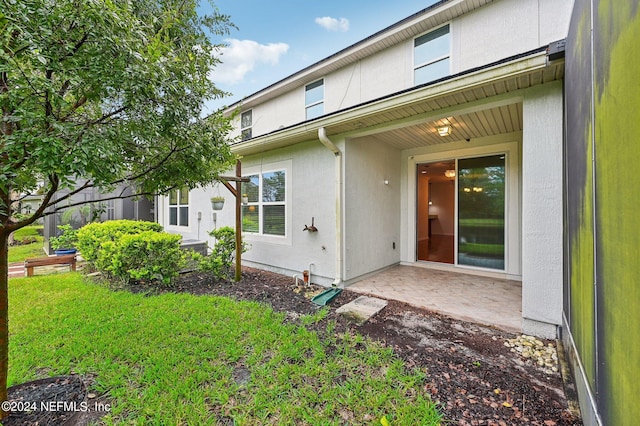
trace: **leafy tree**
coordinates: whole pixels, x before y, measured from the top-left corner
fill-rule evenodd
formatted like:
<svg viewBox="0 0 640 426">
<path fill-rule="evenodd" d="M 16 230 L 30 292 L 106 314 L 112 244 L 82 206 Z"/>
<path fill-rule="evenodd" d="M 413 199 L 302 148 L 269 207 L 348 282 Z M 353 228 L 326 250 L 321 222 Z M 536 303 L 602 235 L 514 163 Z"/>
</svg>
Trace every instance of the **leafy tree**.
<svg viewBox="0 0 640 426">
<path fill-rule="evenodd" d="M 175 187 L 191 187 L 216 181 L 220 172 L 229 168 L 234 160 L 228 145 L 229 121 L 217 113 L 202 120 L 202 109 L 205 101 L 226 95 L 210 82 L 209 75 L 217 64 L 220 45 L 209 38 L 224 36 L 232 26 L 228 16 L 217 13 L 204 17 L 196 13 L 198 0 L 0 0 L 0 401 L 6 400 L 8 356 L 8 263 L 8 238 L 10 233 L 33 222 L 40 217 L 69 206 L 69 197 L 91 186 L 108 192 L 121 183 L 135 188 L 132 196 L 165 193 Z M 41 205 L 30 214 L 17 219 L 14 215 L 19 199 L 37 192 L 44 195 Z"/>
</svg>

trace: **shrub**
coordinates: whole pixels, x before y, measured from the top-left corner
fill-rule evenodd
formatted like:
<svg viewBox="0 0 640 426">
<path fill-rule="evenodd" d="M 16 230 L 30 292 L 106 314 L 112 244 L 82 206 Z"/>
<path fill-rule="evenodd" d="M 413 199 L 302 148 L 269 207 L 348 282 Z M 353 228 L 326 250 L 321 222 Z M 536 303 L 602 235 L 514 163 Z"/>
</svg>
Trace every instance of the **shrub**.
<svg viewBox="0 0 640 426">
<path fill-rule="evenodd" d="M 67 224 L 65 225 L 59 225 L 58 227 L 60 231 L 58 235 L 54 236 L 49 239 L 51 247 L 55 250 L 68 249 L 72 249 L 76 247 L 78 240 L 77 234 L 77 230 L 73 229 L 71 225 Z"/>
<path fill-rule="evenodd" d="M 110 242 L 118 241 L 121 236 L 127 234 L 135 234 L 147 231 L 162 232 L 162 227 L 159 223 L 150 222 L 127 220 L 114 220 L 100 223 L 91 223 L 79 229 L 77 235 L 78 239 L 77 246 L 78 250 L 82 253 L 83 258 L 97 267 L 96 263 L 102 246 Z"/>
<path fill-rule="evenodd" d="M 188 255 L 180 247 L 181 236 L 162 232 L 162 226 L 157 223 L 140 221 L 124 220 L 115 220 L 99 223 L 92 223 L 85 226 L 78 231 L 78 248 L 86 260 L 92 263 L 95 268 L 109 276 L 129 282 L 145 280 L 149 281 L 156 280 L 168 285 L 186 265 Z"/>
<path fill-rule="evenodd" d="M 105 271 L 113 276 L 128 281 L 149 281 L 156 280 L 168 285 L 187 264 L 188 254 L 180 248 L 181 236 L 163 232 L 145 231 L 134 234 L 124 234 L 116 241 L 110 241 L 104 244 L 96 262 L 100 269 Z"/>
<path fill-rule="evenodd" d="M 235 240 L 235 230 L 230 227 L 223 227 L 213 230 L 208 234 L 216 239 L 212 252 L 207 256 L 198 256 L 198 269 L 204 272 L 212 273 L 218 279 L 230 280 L 233 275 L 232 272 L 235 259 L 235 251 L 236 247 Z M 242 248 L 242 252 L 246 252 L 248 247 L 243 241 Z"/>
</svg>

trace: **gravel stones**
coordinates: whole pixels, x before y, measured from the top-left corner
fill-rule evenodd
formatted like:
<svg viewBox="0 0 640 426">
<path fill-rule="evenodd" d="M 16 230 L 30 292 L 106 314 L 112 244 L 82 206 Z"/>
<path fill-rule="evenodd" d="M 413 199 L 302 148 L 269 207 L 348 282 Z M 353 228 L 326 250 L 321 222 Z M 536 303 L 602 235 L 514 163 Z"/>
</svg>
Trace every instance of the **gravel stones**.
<svg viewBox="0 0 640 426">
<path fill-rule="evenodd" d="M 507 339 L 504 343 L 505 346 L 510 348 L 511 352 L 518 353 L 525 359 L 525 362 L 539 366 L 547 374 L 553 374 L 558 372 L 558 357 L 555 345 L 551 343 L 546 344 L 542 341 L 533 336 L 521 335 L 513 339 Z"/>
</svg>

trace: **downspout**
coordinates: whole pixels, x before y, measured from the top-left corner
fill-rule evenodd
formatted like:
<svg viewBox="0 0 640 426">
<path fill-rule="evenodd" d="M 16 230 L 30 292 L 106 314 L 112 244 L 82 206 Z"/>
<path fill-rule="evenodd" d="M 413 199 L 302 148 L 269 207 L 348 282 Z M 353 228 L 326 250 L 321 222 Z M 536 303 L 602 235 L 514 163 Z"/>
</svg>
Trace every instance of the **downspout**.
<svg viewBox="0 0 640 426">
<path fill-rule="evenodd" d="M 318 137 L 321 143 L 328 149 L 333 152 L 335 159 L 335 205 L 336 215 L 335 232 L 336 236 L 335 245 L 336 254 L 335 279 L 331 286 L 339 286 L 342 282 L 342 265 L 343 261 L 342 256 L 342 174 L 342 154 L 339 148 L 327 137 L 325 128 L 321 126 L 318 130 Z"/>
</svg>

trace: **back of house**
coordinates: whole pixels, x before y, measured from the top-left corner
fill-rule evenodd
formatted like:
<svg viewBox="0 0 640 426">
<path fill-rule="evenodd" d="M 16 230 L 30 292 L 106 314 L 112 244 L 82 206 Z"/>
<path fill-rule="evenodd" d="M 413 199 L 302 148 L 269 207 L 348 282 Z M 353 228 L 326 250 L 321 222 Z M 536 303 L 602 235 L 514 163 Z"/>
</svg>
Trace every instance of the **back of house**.
<svg viewBox="0 0 640 426">
<path fill-rule="evenodd" d="M 243 257 L 244 264 L 292 276 L 309 271 L 312 283 L 346 286 L 397 264 L 509 280 L 521 287 L 522 332 L 548 338 L 561 338 L 569 352 L 585 424 L 634 424 L 639 410 L 633 400 L 640 390 L 638 307 L 637 224 L 632 196 L 621 186 L 633 187 L 638 134 L 624 129 L 637 127 L 638 94 L 634 80 L 640 69 L 633 51 L 640 26 L 640 2 L 634 0 L 443 0 L 231 105 L 224 113 L 236 115 L 232 151 L 242 157 L 243 190 L 242 231 L 251 248 Z M 234 197 L 221 185 L 189 191 L 178 190 L 158 200 L 158 220 L 169 231 L 179 233 L 189 240 L 207 240 L 207 230 L 235 223 Z M 212 210 L 211 197 L 227 197 L 221 210 Z M 565 82 L 565 39 L 567 44 Z"/>
<path fill-rule="evenodd" d="M 344 285 L 395 264 L 416 265 L 522 281 L 524 329 L 538 335 L 555 336 L 562 317 L 562 103 L 563 55 L 573 1 L 541 0 L 443 0 L 228 107 L 227 114 L 237 110 L 233 151 L 242 157 L 242 174 L 250 179 L 241 190 L 247 196 L 242 208 L 243 235 L 252 248 L 242 259 L 248 265 L 292 275 L 309 269 L 314 283 Z M 232 195 L 222 185 L 190 192 L 177 190 L 158 202 L 158 218 L 168 231 L 181 233 L 186 239 L 205 240 L 209 229 L 235 223 Z M 220 211 L 212 211 L 210 199 L 221 194 L 229 200 Z M 308 232 L 312 222 L 317 232 Z"/>
</svg>

